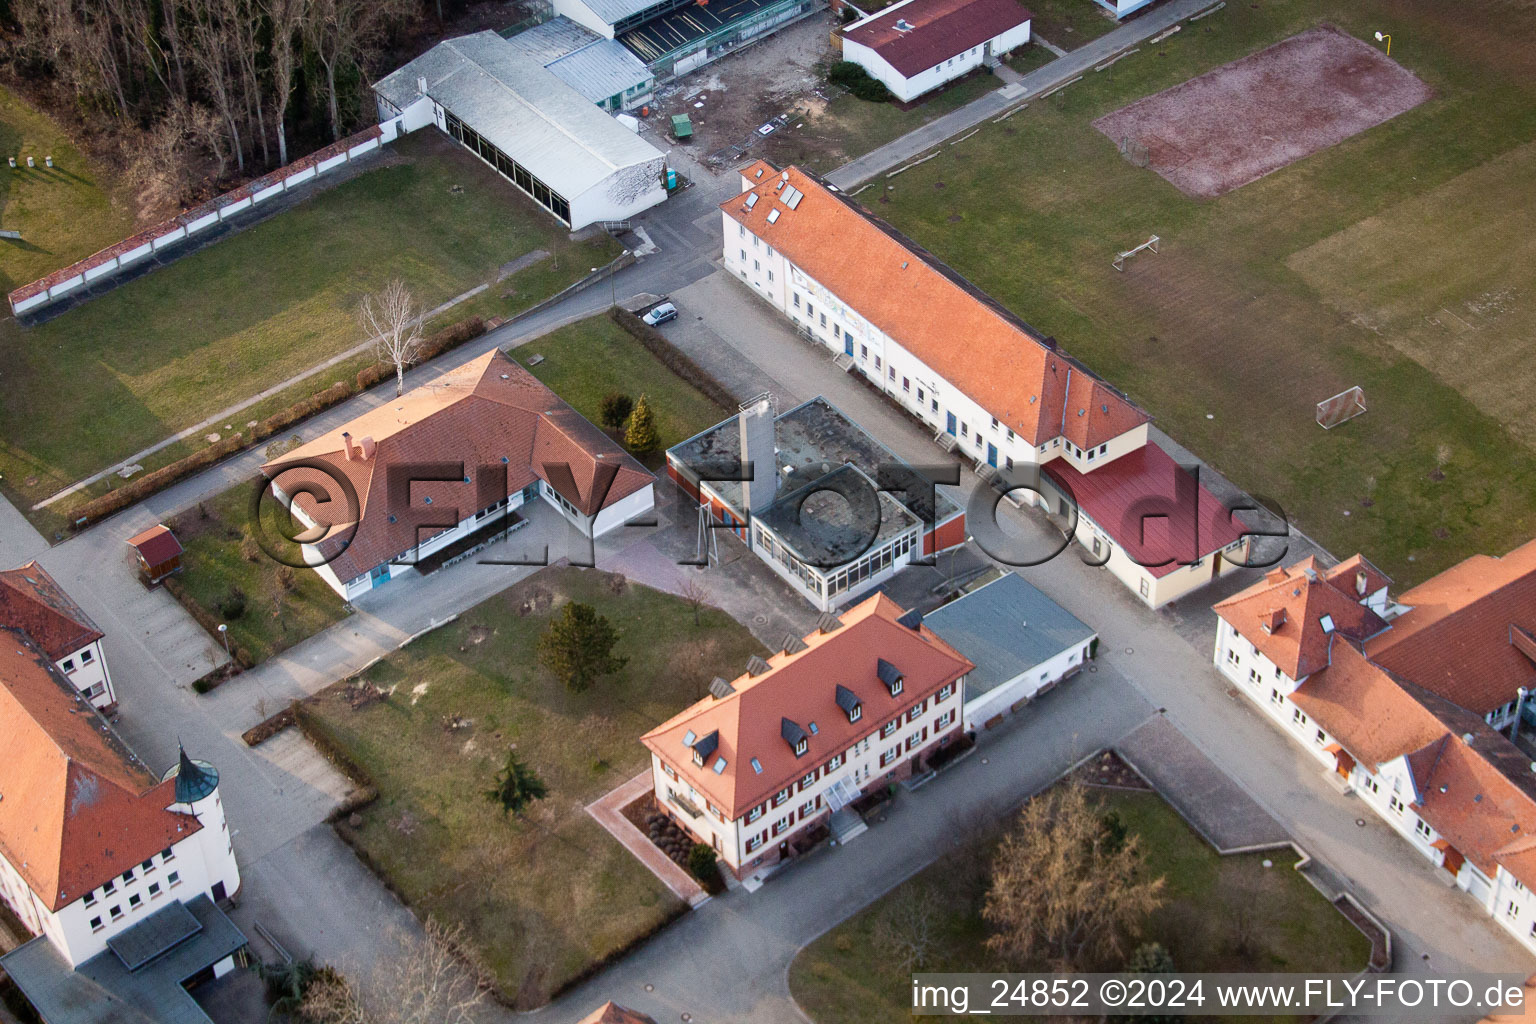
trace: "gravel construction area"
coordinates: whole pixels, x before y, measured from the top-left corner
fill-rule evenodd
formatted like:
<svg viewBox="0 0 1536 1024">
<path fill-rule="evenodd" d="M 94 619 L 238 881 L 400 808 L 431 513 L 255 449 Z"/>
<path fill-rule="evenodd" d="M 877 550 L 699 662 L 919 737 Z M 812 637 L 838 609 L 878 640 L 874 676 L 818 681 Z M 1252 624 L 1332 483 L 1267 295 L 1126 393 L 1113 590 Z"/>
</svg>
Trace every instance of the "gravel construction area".
<svg viewBox="0 0 1536 1024">
<path fill-rule="evenodd" d="M 1099 118 L 1092 124 L 1119 147 L 1127 140 L 1146 148 L 1147 166 L 1191 197 L 1217 197 L 1420 105 L 1433 94 L 1429 86 L 1374 46 L 1325 24 Z"/>
</svg>

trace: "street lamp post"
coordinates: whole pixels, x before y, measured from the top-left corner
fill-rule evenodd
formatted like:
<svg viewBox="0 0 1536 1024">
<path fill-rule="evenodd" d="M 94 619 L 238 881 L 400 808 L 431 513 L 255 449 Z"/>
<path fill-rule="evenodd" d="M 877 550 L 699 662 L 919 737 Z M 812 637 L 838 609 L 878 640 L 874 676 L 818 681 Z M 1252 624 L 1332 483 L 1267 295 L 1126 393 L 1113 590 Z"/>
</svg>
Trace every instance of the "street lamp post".
<svg viewBox="0 0 1536 1024">
<path fill-rule="evenodd" d="M 220 623 L 217 628 L 225 647 L 227 656 L 231 656 L 230 645 L 228 637 L 228 628 L 227 624 Z"/>
<path fill-rule="evenodd" d="M 629 255 L 629 249 L 624 249 L 622 253 L 608 264 L 609 270 L 611 307 L 616 307 L 616 285 L 615 276 L 617 268 L 616 264 L 618 259 L 622 259 L 623 256 Z M 590 273 L 597 273 L 600 268 L 590 268 Z"/>
<path fill-rule="evenodd" d="M 1386 48 L 1386 55 L 1390 57 L 1391 41 L 1391 35 L 1377 30 L 1374 34 L 1375 39 L 1380 42 L 1385 42 Z"/>
</svg>

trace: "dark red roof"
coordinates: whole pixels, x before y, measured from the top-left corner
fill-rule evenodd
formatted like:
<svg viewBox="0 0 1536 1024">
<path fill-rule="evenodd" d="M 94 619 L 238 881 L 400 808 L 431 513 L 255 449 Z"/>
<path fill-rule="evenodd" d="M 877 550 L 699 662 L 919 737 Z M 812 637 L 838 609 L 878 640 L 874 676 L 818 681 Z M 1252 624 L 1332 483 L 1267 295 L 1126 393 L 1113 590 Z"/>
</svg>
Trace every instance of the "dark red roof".
<svg viewBox="0 0 1536 1024">
<path fill-rule="evenodd" d="M 1213 553 L 1244 537 L 1247 526 L 1155 443 L 1151 443 L 1082 474 L 1063 457 L 1044 465 L 1044 472 L 1072 498 L 1083 513 L 1112 538 L 1117 545 L 1155 577 L 1164 576 L 1187 564 Z"/>
<path fill-rule="evenodd" d="M 163 525 L 157 525 L 129 539 L 128 543 L 135 549 L 148 565 L 153 566 L 161 564 L 182 554 L 183 548 L 170 529 Z"/>
<path fill-rule="evenodd" d="M 81 649 L 104 635 L 83 611 L 35 560 L 16 569 L 0 572 L 0 625 L 22 631 L 50 658 L 56 660 Z"/>
<path fill-rule="evenodd" d="M 1031 13 L 1015 0 L 912 0 L 887 11 L 845 32 L 843 37 L 870 48 L 904 76 L 911 77 L 984 43 L 1002 33 L 1032 19 Z M 912 26 L 908 29 L 897 29 L 897 22 Z"/>
</svg>

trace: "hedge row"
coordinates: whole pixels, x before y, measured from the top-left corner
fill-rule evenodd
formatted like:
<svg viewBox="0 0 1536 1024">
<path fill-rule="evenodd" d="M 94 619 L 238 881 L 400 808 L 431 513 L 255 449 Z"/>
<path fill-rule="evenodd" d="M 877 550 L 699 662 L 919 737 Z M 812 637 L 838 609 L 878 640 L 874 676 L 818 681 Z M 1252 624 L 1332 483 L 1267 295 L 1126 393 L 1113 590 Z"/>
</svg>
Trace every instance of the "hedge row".
<svg viewBox="0 0 1536 1024">
<path fill-rule="evenodd" d="M 416 357 L 416 363 L 424 363 L 486 332 L 487 326 L 480 316 L 472 316 L 449 326 L 427 337 L 421 342 Z M 358 391 L 364 391 L 395 376 L 392 364 L 378 363 L 359 372 L 357 379 Z"/>
<path fill-rule="evenodd" d="M 310 417 L 393 375 L 393 367 L 376 365 L 359 374 L 356 388 L 344 382 L 338 382 L 268 417 L 247 432 L 237 432 L 181 459 L 147 473 L 81 505 L 75 514 L 74 528 L 78 529 L 111 515 L 150 496 Z M 474 316 L 449 326 L 424 340 L 419 358 L 423 362 L 484 333 L 486 328 L 482 317 Z"/>
<path fill-rule="evenodd" d="M 739 401 L 711 375 L 675 346 L 658 330 L 644 323 L 638 315 L 614 306 L 608 313 L 615 323 L 636 339 L 674 373 L 724 409 L 733 409 Z"/>
</svg>

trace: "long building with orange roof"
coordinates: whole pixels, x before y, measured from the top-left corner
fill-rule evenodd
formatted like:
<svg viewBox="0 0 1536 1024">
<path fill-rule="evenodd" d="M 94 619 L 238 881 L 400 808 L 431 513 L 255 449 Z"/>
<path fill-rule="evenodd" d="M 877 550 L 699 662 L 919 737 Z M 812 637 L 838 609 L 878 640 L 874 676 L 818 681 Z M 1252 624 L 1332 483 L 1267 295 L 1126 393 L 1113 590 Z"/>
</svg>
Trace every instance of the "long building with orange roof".
<svg viewBox="0 0 1536 1024">
<path fill-rule="evenodd" d="M 1245 524 L 1148 437 L 1149 416 L 1115 388 L 927 252 L 820 178 L 798 167 L 779 169 L 761 159 L 740 171 L 742 194 L 722 204 L 724 266 L 813 340 L 831 351 L 839 368 L 860 374 L 927 429 L 944 448 L 973 462 L 984 478 L 997 477 L 1029 492 L 1032 503 L 1075 520 L 1074 535 L 1147 605 L 1158 607 L 1242 566 L 1250 543 Z"/>
<path fill-rule="evenodd" d="M 1536 540 L 1501 557 L 1475 556 L 1393 599 L 1387 576 L 1359 555 L 1326 569 L 1314 556 L 1268 573 L 1264 579 L 1214 607 L 1219 618 L 1214 660 L 1226 677 L 1345 788 L 1353 792 L 1526 946 L 1536 952 L 1536 763 L 1513 740 L 1534 710 L 1529 700 L 1536 673 Z"/>
<path fill-rule="evenodd" d="M 755 657 L 735 680 L 715 679 L 708 696 L 641 737 L 651 753 L 656 804 L 697 842 L 709 845 L 739 879 L 780 862 L 812 839 L 817 828 L 866 792 L 913 774 L 932 754 L 961 736 L 965 677 L 975 666 L 926 626 L 917 611 L 905 612 L 885 595 L 875 595 L 835 617 L 825 613 L 817 630 L 801 638 L 790 636 L 783 649 L 765 659 Z"/>
</svg>

